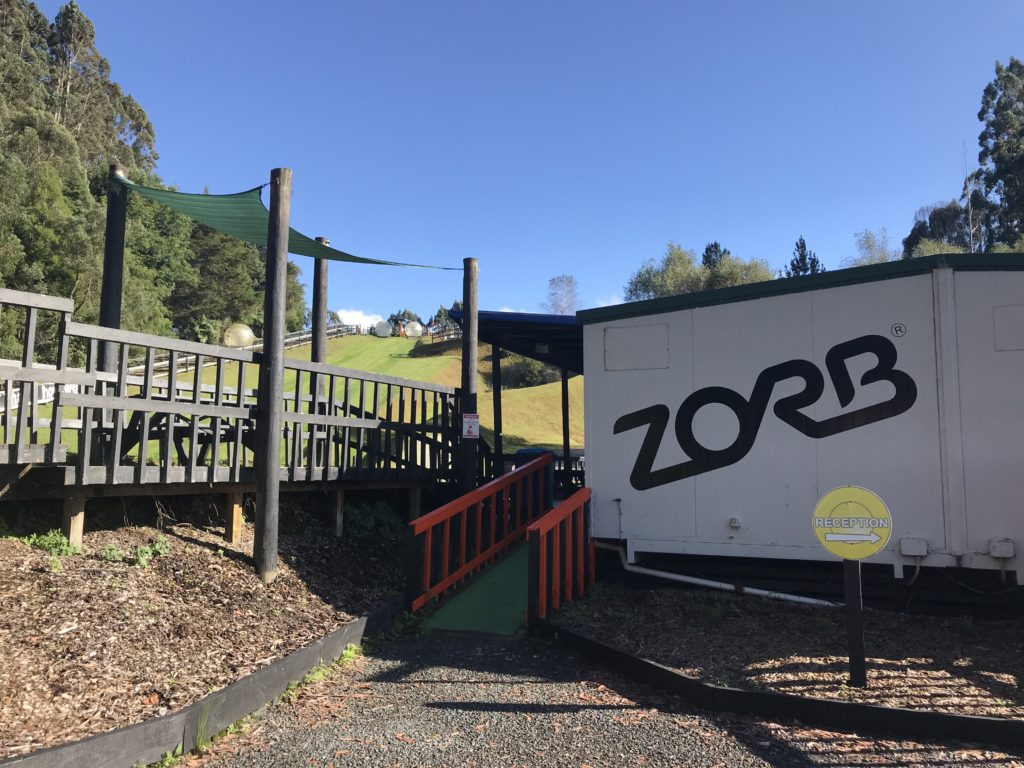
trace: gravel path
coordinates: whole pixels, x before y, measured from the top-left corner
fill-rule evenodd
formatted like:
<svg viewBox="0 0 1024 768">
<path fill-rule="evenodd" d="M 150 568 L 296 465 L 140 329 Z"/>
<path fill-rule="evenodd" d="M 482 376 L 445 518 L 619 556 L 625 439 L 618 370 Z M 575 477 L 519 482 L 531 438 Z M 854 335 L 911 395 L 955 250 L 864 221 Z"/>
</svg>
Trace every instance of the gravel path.
<svg viewBox="0 0 1024 768">
<path fill-rule="evenodd" d="M 186 765 L 243 768 L 327 766 L 571 766 L 575 768 L 607 766 L 732 766 L 929 765 L 1022 765 L 1011 757 L 983 751 L 903 742 L 882 742 L 815 730 L 759 723 L 749 719 L 703 713 L 645 687 L 617 679 L 582 659 L 522 636 L 510 640 L 436 635 L 401 638 L 326 680 L 305 686 L 292 702 L 275 705 L 244 732 L 219 740 L 204 756 L 190 758 Z"/>
</svg>

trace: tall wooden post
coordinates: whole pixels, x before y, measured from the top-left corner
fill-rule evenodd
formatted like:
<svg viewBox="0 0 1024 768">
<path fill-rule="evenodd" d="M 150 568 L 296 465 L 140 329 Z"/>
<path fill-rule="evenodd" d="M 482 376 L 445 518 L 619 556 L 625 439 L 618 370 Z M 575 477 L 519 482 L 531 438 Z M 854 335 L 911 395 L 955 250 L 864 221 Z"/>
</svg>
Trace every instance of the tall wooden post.
<svg viewBox="0 0 1024 768">
<path fill-rule="evenodd" d="M 283 399 L 283 373 L 288 243 L 292 170 L 287 168 L 278 168 L 271 171 L 270 192 L 270 212 L 267 239 L 266 278 L 264 309 L 264 338 L 260 369 L 256 438 L 255 467 L 257 478 L 254 556 L 256 571 L 265 584 L 271 583 L 277 575 L 280 446 Z"/>
<path fill-rule="evenodd" d="M 571 475 L 570 470 L 571 465 L 570 446 L 569 390 L 569 376 L 568 371 L 564 366 L 561 370 L 562 427 L 563 437 L 563 467 L 562 480 L 564 492 L 568 495 L 571 486 L 570 479 Z"/>
<path fill-rule="evenodd" d="M 502 433 L 503 429 L 502 412 L 502 401 L 501 352 L 500 339 L 492 345 L 492 392 L 494 419 L 494 445 L 495 457 L 498 464 L 497 474 L 504 474 L 504 462 L 502 457 L 503 449 L 503 442 Z"/>
<path fill-rule="evenodd" d="M 861 561 L 844 559 L 843 563 L 847 624 L 847 635 L 850 676 L 849 685 L 862 688 L 867 687 L 866 664 L 863 625 L 863 610 Z"/>
<path fill-rule="evenodd" d="M 311 358 L 313 362 L 326 363 L 327 321 L 327 299 L 328 265 L 327 260 L 322 258 L 315 258 L 313 289 L 312 324 L 312 353 Z M 329 246 L 329 239 L 317 236 L 316 241 L 322 245 Z"/>
<path fill-rule="evenodd" d="M 123 282 L 123 271 L 128 189 L 117 180 L 125 178 L 124 169 L 115 163 L 109 168 L 102 282 L 99 312 L 99 324 L 104 327 L 119 329 L 121 324 L 121 313 Z M 104 342 L 101 347 L 99 369 L 103 371 L 116 371 L 116 344 Z"/>
<path fill-rule="evenodd" d="M 476 258 L 464 258 L 463 298 L 463 314 L 461 396 L 461 414 L 477 414 L 478 325 L 478 264 Z M 474 438 L 461 438 L 460 443 L 460 474 L 463 494 L 476 487 L 476 479 L 478 448 L 478 441 Z"/>
</svg>

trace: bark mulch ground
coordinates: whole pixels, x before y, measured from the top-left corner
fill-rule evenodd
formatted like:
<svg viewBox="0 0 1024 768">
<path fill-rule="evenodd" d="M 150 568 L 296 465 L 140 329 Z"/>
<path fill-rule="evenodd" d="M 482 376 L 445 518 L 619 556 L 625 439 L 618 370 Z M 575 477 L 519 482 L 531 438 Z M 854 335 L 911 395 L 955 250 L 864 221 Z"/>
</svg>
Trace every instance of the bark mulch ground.
<svg viewBox="0 0 1024 768">
<path fill-rule="evenodd" d="M 654 583 L 619 582 L 599 586 L 595 594 L 564 609 L 555 621 L 632 653 L 668 665 L 710 683 L 881 705 L 1008 718 L 1024 717 L 1024 620 L 984 621 L 961 618 L 915 616 L 867 610 L 865 614 L 865 642 L 868 665 L 868 688 L 848 688 L 845 611 Z"/>
<path fill-rule="evenodd" d="M 85 555 L 60 557 L 57 565 L 49 555 L 16 539 L 0 539 L 0 706 L 0 759 L 71 741 L 174 711 L 317 639 L 365 612 L 399 589 L 401 574 L 396 561 L 363 542 L 337 543 L 323 525 L 310 521 L 281 532 L 279 577 L 265 588 L 251 569 L 252 531 L 248 525 L 240 545 L 227 545 L 218 532 L 180 524 L 162 528 L 130 527 L 85 534 Z M 147 567 L 104 559 L 115 548 L 131 556 L 137 548 L 154 542 L 163 535 L 170 550 L 153 558 Z"/>
</svg>

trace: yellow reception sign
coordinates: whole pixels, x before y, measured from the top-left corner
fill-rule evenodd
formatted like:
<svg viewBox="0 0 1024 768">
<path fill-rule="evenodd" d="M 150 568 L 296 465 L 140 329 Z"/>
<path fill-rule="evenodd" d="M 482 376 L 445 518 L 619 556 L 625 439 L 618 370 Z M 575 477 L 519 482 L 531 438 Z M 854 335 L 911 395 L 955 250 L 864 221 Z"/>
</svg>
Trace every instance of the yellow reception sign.
<svg viewBox="0 0 1024 768">
<path fill-rule="evenodd" d="M 843 486 L 830 491 L 822 497 L 815 508 L 812 520 L 813 529 L 821 545 L 831 553 L 848 560 L 860 560 L 875 554 L 886 546 L 891 532 L 891 516 L 884 502 L 873 492 L 857 486 Z"/>
</svg>

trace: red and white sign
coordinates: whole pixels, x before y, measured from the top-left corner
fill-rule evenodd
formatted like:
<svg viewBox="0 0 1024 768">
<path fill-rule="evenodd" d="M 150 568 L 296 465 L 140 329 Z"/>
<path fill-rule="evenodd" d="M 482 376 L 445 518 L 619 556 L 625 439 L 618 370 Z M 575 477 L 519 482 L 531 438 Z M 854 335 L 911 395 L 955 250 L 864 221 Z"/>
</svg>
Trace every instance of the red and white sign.
<svg viewBox="0 0 1024 768">
<path fill-rule="evenodd" d="M 478 439 L 480 435 L 479 424 L 479 414 L 464 414 L 462 422 L 462 438 Z"/>
</svg>

